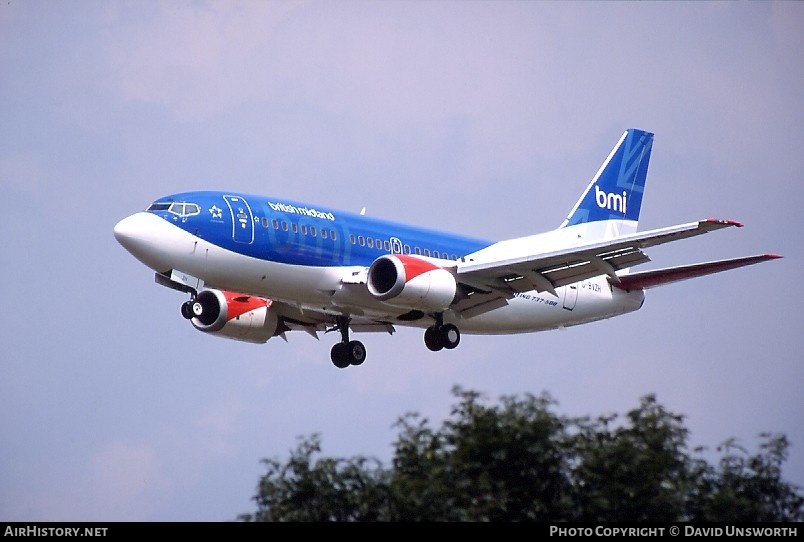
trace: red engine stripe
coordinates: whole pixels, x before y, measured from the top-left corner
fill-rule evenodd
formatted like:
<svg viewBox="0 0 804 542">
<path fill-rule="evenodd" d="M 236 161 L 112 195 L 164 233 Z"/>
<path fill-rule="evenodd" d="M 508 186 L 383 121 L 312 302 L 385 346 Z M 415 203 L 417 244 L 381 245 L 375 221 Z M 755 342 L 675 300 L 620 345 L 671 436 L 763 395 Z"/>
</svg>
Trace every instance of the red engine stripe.
<svg viewBox="0 0 804 542">
<path fill-rule="evenodd" d="M 265 306 L 270 307 L 272 301 L 258 297 L 245 295 L 237 292 L 223 291 L 225 297 L 228 305 L 228 311 L 227 316 L 229 321 L 252 310 Z"/>
<path fill-rule="evenodd" d="M 407 282 L 420 275 L 439 268 L 440 267 L 417 257 L 408 255 L 399 255 L 395 256 L 404 264 L 406 280 Z"/>
</svg>

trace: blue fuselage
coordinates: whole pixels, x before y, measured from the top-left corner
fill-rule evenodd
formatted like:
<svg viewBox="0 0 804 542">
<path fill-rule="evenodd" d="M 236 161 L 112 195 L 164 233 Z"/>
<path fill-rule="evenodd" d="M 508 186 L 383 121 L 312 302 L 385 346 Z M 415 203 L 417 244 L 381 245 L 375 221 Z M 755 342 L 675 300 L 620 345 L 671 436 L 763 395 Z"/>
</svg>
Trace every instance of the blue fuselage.
<svg viewBox="0 0 804 542">
<path fill-rule="evenodd" d="M 189 233 L 233 252 L 267 261 L 295 265 L 322 267 L 327 266 L 368 266 L 379 256 L 390 253 L 423 255 L 429 257 L 454 260 L 488 246 L 491 242 L 401 224 L 292 201 L 261 196 L 206 191 L 181 193 L 158 199 L 148 210 Z"/>
</svg>

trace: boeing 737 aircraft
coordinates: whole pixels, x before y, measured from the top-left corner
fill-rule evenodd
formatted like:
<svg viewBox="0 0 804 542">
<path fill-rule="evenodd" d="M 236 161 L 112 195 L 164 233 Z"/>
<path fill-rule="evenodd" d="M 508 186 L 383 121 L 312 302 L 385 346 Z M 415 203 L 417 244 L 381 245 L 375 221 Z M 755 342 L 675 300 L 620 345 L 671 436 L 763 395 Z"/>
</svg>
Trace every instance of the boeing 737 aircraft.
<svg viewBox="0 0 804 542">
<path fill-rule="evenodd" d="M 338 331 L 341 339 L 331 349 L 331 361 L 339 368 L 362 364 L 367 354 L 362 342 L 350 339 L 350 332 L 394 331 L 396 325 L 424 327 L 424 343 L 431 351 L 457 347 L 462 334 L 506 334 L 532 332 L 596 321 L 634 311 L 642 307 L 647 288 L 779 258 L 768 254 L 641 272 L 630 272 L 630 268 L 650 261 L 643 249 L 742 224 L 734 221 L 709 219 L 643 232 L 637 229 L 654 134 L 634 129 L 625 131 L 562 224 L 554 231 L 499 241 L 483 240 L 415 227 L 280 198 L 229 192 L 198 191 L 160 197 L 146 209 L 121 220 L 113 230 L 118 243 L 154 272 L 157 283 L 189 294 L 190 299 L 181 305 L 181 313 L 199 331 L 257 344 L 298 329 L 317 337 L 320 332 Z"/>
</svg>

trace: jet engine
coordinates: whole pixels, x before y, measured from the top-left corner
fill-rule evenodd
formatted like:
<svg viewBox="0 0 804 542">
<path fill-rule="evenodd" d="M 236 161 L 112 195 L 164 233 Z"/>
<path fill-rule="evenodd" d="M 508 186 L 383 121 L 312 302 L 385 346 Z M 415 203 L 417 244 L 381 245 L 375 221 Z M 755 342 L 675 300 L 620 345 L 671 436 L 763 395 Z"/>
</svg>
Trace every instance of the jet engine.
<svg viewBox="0 0 804 542">
<path fill-rule="evenodd" d="M 278 315 L 271 308 L 272 300 L 223 290 L 209 289 L 199 292 L 195 299 L 182 305 L 182 314 L 189 319 L 195 328 L 204 332 L 246 342 L 257 343 L 264 343 L 277 332 L 278 324 Z"/>
<path fill-rule="evenodd" d="M 416 256 L 396 254 L 397 255 L 384 255 L 376 259 L 369 268 L 367 279 L 367 288 L 374 297 L 387 303 L 398 307 L 431 311 L 442 311 L 448 308 L 455 298 L 457 291 L 457 284 L 452 273 L 428 260 Z"/>
</svg>

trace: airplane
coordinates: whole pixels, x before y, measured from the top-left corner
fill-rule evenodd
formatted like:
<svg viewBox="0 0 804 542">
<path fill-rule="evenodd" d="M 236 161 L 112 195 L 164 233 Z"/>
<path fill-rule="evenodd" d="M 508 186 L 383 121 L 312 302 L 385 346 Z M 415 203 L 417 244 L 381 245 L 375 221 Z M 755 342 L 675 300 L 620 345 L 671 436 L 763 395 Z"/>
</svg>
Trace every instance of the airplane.
<svg viewBox="0 0 804 542">
<path fill-rule="evenodd" d="M 654 134 L 636 128 L 625 131 L 560 226 L 555 230 L 499 241 L 486 240 L 432 230 L 281 198 L 224 191 L 192 191 L 158 198 L 144 210 L 120 220 L 113 229 L 117 241 L 138 260 L 155 271 L 156 283 L 190 295 L 181 306 L 181 314 L 202 332 L 258 344 L 300 329 L 317 338 L 319 333 L 338 332 L 341 340 L 332 347 L 330 359 L 338 369 L 361 364 L 367 359 L 364 344 L 350 337 L 350 332 L 394 332 L 397 325 L 424 328 L 424 343 L 430 351 L 456 348 L 463 334 L 514 334 L 568 327 L 609 318 L 641 309 L 649 288 L 780 258 L 774 253 L 633 273 L 630 268 L 650 261 L 644 249 L 742 224 L 732 220 L 706 219 L 638 233 L 637 229 Z"/>
</svg>

